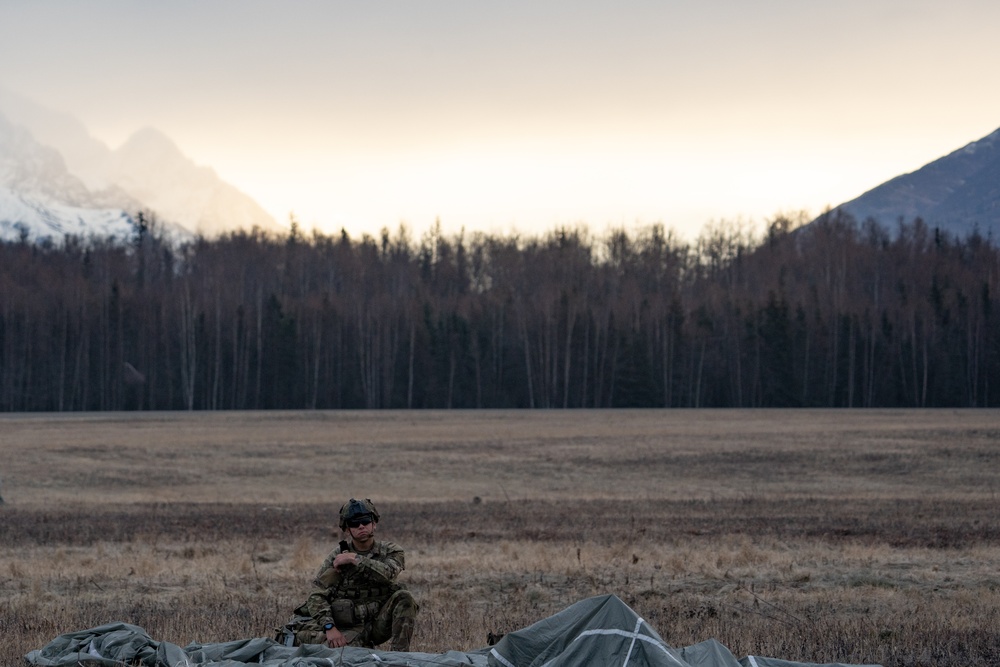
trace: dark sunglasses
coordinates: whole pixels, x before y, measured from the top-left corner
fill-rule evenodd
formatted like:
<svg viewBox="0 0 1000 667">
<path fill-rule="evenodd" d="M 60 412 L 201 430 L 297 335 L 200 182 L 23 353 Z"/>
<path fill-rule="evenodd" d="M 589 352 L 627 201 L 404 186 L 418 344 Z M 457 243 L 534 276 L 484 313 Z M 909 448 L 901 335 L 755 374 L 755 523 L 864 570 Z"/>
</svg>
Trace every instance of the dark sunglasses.
<svg viewBox="0 0 1000 667">
<path fill-rule="evenodd" d="M 372 523 L 371 519 L 367 517 L 364 518 L 347 521 L 347 526 L 351 528 L 357 528 L 361 526 L 368 525 Z"/>
</svg>

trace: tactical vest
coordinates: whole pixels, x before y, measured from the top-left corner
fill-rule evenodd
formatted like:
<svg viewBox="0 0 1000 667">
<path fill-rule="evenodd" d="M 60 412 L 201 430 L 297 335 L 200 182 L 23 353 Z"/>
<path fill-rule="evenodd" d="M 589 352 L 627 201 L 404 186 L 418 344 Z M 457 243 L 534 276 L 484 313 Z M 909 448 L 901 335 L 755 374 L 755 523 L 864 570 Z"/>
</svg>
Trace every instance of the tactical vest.
<svg viewBox="0 0 1000 667">
<path fill-rule="evenodd" d="M 342 585 L 337 589 L 336 598 L 343 598 L 365 602 L 372 599 L 377 599 L 381 600 L 390 596 L 397 588 L 396 586 L 374 587 L 363 587 L 355 585 Z"/>
<path fill-rule="evenodd" d="M 394 583 L 387 584 L 380 586 L 375 586 L 364 576 L 354 576 L 348 574 L 343 576 L 342 580 L 332 593 L 331 600 L 344 599 L 351 600 L 356 608 L 361 607 L 369 608 L 371 603 L 381 604 L 394 592 L 400 589 L 401 585 Z M 377 543 L 368 558 L 377 561 L 383 561 L 388 554 L 381 543 Z M 370 615 L 361 612 L 364 617 Z"/>
</svg>

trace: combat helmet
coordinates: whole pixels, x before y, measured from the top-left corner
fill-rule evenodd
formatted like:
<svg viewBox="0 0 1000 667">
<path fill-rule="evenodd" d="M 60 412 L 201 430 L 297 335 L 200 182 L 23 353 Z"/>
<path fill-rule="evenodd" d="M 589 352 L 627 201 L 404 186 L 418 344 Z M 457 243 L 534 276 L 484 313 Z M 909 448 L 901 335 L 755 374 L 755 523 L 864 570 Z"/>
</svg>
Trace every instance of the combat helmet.
<svg viewBox="0 0 1000 667">
<path fill-rule="evenodd" d="M 346 530 L 348 521 L 358 519 L 365 516 L 370 516 L 373 522 L 377 524 L 380 518 L 379 513 L 370 499 L 360 500 L 352 498 L 340 508 L 340 526 L 341 530 Z"/>
</svg>

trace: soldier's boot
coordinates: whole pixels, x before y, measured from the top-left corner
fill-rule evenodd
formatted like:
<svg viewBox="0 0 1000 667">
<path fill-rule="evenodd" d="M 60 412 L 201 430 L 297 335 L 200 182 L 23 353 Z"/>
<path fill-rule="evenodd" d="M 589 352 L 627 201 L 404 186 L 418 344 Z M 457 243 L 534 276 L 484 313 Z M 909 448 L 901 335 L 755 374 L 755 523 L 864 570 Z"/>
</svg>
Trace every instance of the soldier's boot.
<svg viewBox="0 0 1000 667">
<path fill-rule="evenodd" d="M 390 651 L 408 652 L 414 628 L 414 619 L 409 617 L 398 617 L 393 620 Z"/>
</svg>

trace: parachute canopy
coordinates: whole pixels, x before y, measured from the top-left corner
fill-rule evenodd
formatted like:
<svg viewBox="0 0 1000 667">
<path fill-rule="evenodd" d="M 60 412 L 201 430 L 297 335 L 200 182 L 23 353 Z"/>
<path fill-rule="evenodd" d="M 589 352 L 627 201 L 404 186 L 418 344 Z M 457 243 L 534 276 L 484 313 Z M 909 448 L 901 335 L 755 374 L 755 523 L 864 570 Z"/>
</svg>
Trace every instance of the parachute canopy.
<svg viewBox="0 0 1000 667">
<path fill-rule="evenodd" d="M 616 596 L 606 595 L 583 600 L 554 615 L 503 637 L 496 645 L 468 652 L 452 651 L 440 654 L 383 651 L 354 647 L 333 649 L 318 645 L 286 647 L 267 637 L 208 644 L 193 643 L 183 648 L 169 642 L 152 640 L 142 628 L 124 623 L 114 623 L 59 636 L 42 649 L 32 651 L 25 656 L 27 663 L 41 667 L 76 667 L 80 665 L 105 667 L 133 664 L 149 667 L 240 667 L 244 665 L 271 667 L 302 667 L 340 665 L 351 667 L 384 667 L 391 665 L 414 667 L 561 667 L 575 665 L 638 667 L 880 667 L 876 665 L 850 666 L 839 662 L 822 665 L 751 656 L 737 660 L 727 648 L 713 639 L 678 650 L 667 645 L 652 627 Z"/>
</svg>

